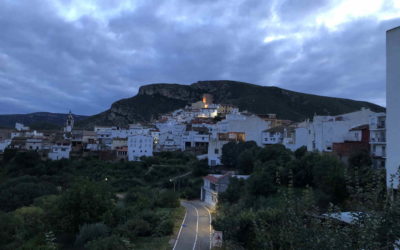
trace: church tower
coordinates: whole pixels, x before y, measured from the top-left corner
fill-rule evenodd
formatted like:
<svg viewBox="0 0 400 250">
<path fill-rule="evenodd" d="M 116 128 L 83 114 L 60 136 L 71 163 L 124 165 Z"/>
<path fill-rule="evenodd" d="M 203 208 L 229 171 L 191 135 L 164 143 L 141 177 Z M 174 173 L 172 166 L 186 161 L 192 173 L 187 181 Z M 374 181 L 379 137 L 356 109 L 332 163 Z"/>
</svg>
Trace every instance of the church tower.
<svg viewBox="0 0 400 250">
<path fill-rule="evenodd" d="M 65 124 L 64 132 L 66 133 L 70 133 L 72 131 L 74 124 L 74 119 L 72 114 L 71 111 L 70 111 L 67 117 L 66 126 Z"/>
</svg>

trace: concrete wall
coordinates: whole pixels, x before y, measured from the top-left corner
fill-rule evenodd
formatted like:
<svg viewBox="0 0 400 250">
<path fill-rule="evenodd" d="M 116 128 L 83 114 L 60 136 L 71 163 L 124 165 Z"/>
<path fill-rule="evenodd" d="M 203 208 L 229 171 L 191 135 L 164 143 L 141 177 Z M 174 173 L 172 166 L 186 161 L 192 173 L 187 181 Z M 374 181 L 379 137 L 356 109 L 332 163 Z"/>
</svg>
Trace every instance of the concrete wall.
<svg viewBox="0 0 400 250">
<path fill-rule="evenodd" d="M 400 165 L 400 27 L 398 27 L 387 31 L 386 36 L 386 61 L 387 69 L 386 73 L 387 81 L 386 86 L 387 98 L 387 116 L 386 120 L 387 130 L 387 162 L 386 160 L 387 177 L 388 187 L 390 184 L 390 177 L 396 173 Z M 400 181 L 398 182 L 398 175 L 393 184 L 396 189 Z"/>
</svg>

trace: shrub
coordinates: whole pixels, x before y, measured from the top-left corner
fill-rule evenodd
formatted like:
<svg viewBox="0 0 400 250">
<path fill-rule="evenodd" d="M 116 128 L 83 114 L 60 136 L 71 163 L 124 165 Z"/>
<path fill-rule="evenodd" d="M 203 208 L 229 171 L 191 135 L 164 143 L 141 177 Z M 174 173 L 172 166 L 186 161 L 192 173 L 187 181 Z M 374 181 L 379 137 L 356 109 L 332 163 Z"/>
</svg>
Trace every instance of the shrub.
<svg viewBox="0 0 400 250">
<path fill-rule="evenodd" d="M 102 239 L 98 239 L 93 241 L 91 241 L 85 245 L 85 249 L 86 248 L 90 250 L 129 250 L 134 249 L 134 247 L 132 243 L 128 240 L 124 238 L 117 236 L 113 235 Z"/>
<path fill-rule="evenodd" d="M 157 228 L 157 235 L 162 236 L 171 235 L 173 232 L 174 224 L 172 220 L 170 219 L 166 219 L 162 221 L 161 222 Z"/>
<path fill-rule="evenodd" d="M 167 208 L 173 208 L 178 207 L 180 206 L 179 202 L 179 198 L 178 194 L 172 191 L 166 190 L 164 190 L 159 193 L 159 196 L 156 202 L 156 205 L 160 207 Z"/>
<path fill-rule="evenodd" d="M 101 223 L 95 223 L 93 224 L 84 224 L 80 229 L 79 233 L 76 238 L 75 245 L 78 246 L 83 246 L 88 242 L 97 239 L 102 238 L 109 235 L 110 230 L 105 224 Z"/>
</svg>

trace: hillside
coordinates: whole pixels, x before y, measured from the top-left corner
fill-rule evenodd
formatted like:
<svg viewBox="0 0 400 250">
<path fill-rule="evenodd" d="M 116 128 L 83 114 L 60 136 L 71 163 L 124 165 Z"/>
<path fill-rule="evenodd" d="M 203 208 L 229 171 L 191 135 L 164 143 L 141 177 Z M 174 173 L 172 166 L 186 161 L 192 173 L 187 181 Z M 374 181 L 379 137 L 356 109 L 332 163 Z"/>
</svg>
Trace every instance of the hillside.
<svg viewBox="0 0 400 250">
<path fill-rule="evenodd" d="M 301 121 L 307 118 L 311 118 L 314 114 L 325 115 L 335 115 L 355 111 L 361 109 L 362 107 L 369 108 L 374 111 L 386 111 L 383 107 L 367 102 L 338 98 L 327 97 L 296 92 L 283 89 L 276 87 L 269 87 L 240 82 L 230 81 L 200 81 L 190 85 L 168 84 L 153 84 L 140 87 L 137 95 L 131 98 L 123 99 L 112 104 L 109 110 L 88 118 L 78 123 L 80 127 L 92 128 L 95 124 L 102 125 L 116 125 L 121 126 L 136 122 L 146 122 L 156 118 L 161 114 L 182 108 L 191 103 L 200 100 L 203 94 L 207 93 L 213 95 L 215 103 L 233 104 L 243 110 L 247 110 L 257 114 L 276 113 L 279 118 L 297 121 Z"/>
<path fill-rule="evenodd" d="M 35 113 L 25 114 L 20 114 L 0 115 L 0 127 L 9 128 L 13 128 L 17 122 L 31 127 L 35 129 L 56 129 L 62 127 L 65 123 L 67 114 L 54 113 L 42 112 Z M 75 121 L 79 121 L 83 119 L 87 118 L 87 116 L 77 115 L 73 115 L 75 120 Z"/>
</svg>

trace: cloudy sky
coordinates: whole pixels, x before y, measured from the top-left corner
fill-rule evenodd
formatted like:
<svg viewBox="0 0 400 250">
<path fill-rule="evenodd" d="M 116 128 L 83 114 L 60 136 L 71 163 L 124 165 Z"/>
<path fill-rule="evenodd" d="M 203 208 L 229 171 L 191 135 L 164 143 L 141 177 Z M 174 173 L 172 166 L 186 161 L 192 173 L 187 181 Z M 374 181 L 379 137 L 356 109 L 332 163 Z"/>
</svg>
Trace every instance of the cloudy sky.
<svg viewBox="0 0 400 250">
<path fill-rule="evenodd" d="M 400 24 L 400 0 L 164 0 L 101 0 L 0 0 L 0 113 L 23 113 L 40 111 L 67 112 L 70 108 L 76 114 L 95 114 L 108 108 L 114 101 L 135 95 L 140 86 L 149 83 L 179 83 L 188 84 L 201 80 L 216 80 L 223 79 L 243 81 L 268 86 L 276 86 L 301 92 L 370 101 L 381 105 L 385 105 L 385 31 Z"/>
</svg>

